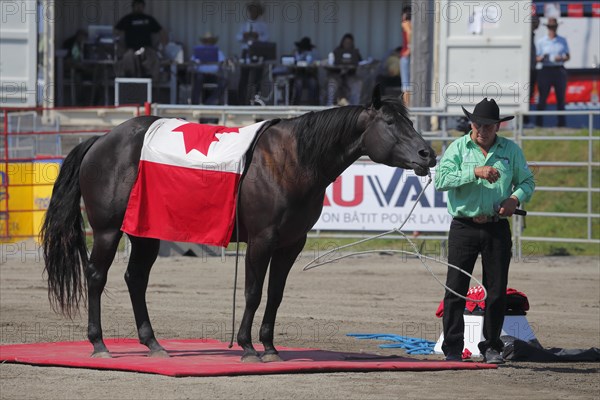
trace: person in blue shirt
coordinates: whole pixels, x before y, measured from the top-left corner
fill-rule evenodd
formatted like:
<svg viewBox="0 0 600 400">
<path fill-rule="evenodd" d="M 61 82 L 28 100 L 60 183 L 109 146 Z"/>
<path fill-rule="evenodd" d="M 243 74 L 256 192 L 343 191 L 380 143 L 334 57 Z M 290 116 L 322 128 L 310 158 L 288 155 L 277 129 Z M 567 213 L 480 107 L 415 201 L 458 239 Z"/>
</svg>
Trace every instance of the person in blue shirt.
<svg viewBox="0 0 600 400">
<path fill-rule="evenodd" d="M 568 44 L 565 38 L 557 34 L 558 24 L 556 18 L 548 18 L 546 26 L 548 30 L 548 34 L 536 43 L 536 61 L 542 64 L 542 68 L 537 75 L 539 96 L 538 110 L 545 110 L 548 96 L 550 92 L 551 87 L 554 87 L 557 104 L 557 110 L 564 110 L 567 82 L 567 72 L 563 64 L 570 59 L 570 53 Z M 558 115 L 558 127 L 565 126 L 565 115 Z M 542 116 L 538 116 L 536 125 L 542 126 Z"/>
<path fill-rule="evenodd" d="M 224 103 L 224 93 L 227 87 L 227 82 L 226 69 L 222 67 L 226 59 L 224 54 L 216 44 L 219 38 L 208 32 L 200 39 L 201 45 L 195 46 L 191 60 L 194 64 L 194 77 L 192 91 L 192 104 L 204 104 L 215 105 Z M 217 83 L 216 89 L 211 90 L 208 98 L 203 99 L 203 87 L 204 83 Z"/>
<path fill-rule="evenodd" d="M 241 43 L 243 49 L 247 49 L 249 44 L 255 41 L 265 42 L 269 40 L 269 34 L 266 22 L 261 19 L 263 12 L 263 8 L 259 2 L 251 2 L 246 5 L 246 14 L 247 20 L 242 23 L 236 36 L 237 41 Z"/>
</svg>

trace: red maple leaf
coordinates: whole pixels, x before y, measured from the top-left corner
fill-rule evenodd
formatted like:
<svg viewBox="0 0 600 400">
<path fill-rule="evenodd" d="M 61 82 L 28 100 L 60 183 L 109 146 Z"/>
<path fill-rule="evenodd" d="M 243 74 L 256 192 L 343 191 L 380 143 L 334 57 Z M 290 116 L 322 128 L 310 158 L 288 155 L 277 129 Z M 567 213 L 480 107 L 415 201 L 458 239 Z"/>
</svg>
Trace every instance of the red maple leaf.
<svg viewBox="0 0 600 400">
<path fill-rule="evenodd" d="M 187 123 L 172 130 L 172 132 L 179 132 L 183 133 L 183 137 L 186 153 L 186 154 L 190 153 L 193 148 L 205 155 L 208 155 L 208 149 L 212 143 L 219 140 L 216 136 L 217 133 L 239 133 L 239 128 L 234 128 L 222 126 L 206 125 L 194 123 Z"/>
</svg>

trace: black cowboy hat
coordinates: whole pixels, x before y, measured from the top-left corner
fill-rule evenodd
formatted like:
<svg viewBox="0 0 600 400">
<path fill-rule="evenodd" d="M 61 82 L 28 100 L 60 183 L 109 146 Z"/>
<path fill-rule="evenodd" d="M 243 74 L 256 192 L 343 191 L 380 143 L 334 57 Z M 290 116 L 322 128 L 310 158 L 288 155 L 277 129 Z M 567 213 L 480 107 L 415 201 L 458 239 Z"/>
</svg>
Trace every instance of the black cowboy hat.
<svg viewBox="0 0 600 400">
<path fill-rule="evenodd" d="M 300 41 L 296 42 L 295 43 L 296 47 L 301 50 L 312 50 L 315 46 L 311 43 L 311 39 L 308 37 L 303 37 Z"/>
<path fill-rule="evenodd" d="M 469 113 L 463 106 L 462 109 L 464 113 L 470 121 L 474 122 L 481 125 L 491 125 L 510 120 L 514 118 L 514 116 L 508 116 L 500 119 L 499 112 L 499 108 L 494 99 L 489 100 L 485 97 L 481 102 L 476 105 L 473 113 Z"/>
<path fill-rule="evenodd" d="M 544 24 L 546 27 L 551 28 L 556 28 L 558 27 L 558 23 L 556 18 L 552 17 L 549 17 L 546 24 Z"/>
</svg>

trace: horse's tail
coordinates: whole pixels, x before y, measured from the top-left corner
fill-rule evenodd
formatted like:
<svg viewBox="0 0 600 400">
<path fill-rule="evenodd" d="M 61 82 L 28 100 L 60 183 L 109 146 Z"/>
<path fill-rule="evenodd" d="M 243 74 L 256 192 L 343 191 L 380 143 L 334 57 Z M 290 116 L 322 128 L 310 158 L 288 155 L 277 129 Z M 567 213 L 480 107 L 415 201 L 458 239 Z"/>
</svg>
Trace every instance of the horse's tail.
<svg viewBox="0 0 600 400">
<path fill-rule="evenodd" d="M 52 195 L 40 233 L 42 243 L 45 266 L 44 272 L 47 276 L 48 282 L 48 296 L 52 307 L 55 312 L 71 317 L 79 310 L 79 304 L 84 294 L 85 279 L 82 278 L 88 263 L 88 259 L 84 224 L 80 206 L 81 191 L 79 181 L 79 175 L 82 159 L 90 148 L 100 136 L 95 136 L 76 146 L 65 158 L 54 186 Z"/>
</svg>

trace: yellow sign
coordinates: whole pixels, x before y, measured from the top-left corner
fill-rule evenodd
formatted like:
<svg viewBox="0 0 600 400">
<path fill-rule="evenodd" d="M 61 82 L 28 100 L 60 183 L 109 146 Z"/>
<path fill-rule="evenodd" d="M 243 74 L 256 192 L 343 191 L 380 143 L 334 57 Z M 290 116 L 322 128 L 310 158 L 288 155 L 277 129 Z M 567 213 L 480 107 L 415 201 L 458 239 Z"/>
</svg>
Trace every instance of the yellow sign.
<svg viewBox="0 0 600 400">
<path fill-rule="evenodd" d="M 32 237 L 37 239 L 44 215 L 49 203 L 54 182 L 58 174 L 60 163 L 53 161 L 0 164 L 0 242 L 16 242 Z"/>
</svg>

